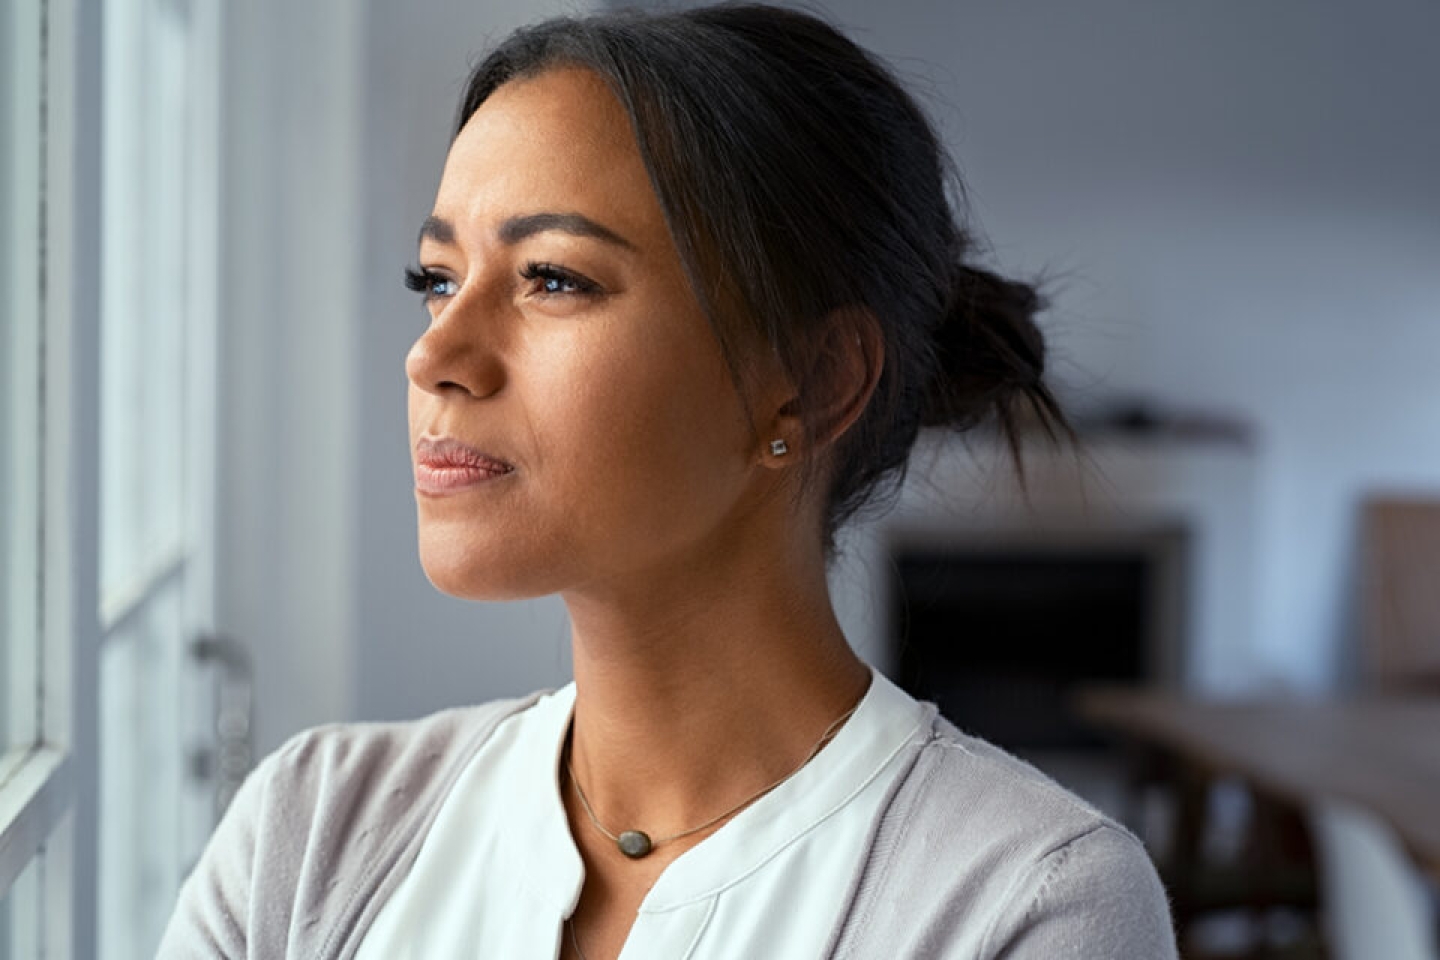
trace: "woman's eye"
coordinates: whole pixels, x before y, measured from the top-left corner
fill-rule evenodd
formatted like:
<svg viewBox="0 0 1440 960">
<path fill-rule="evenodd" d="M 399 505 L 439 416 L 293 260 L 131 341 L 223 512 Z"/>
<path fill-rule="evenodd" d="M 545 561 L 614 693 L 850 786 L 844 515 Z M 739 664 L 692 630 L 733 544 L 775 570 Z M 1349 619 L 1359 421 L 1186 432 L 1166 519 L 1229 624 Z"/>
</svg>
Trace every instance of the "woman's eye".
<svg viewBox="0 0 1440 960">
<path fill-rule="evenodd" d="M 593 295 L 601 292 L 600 285 L 580 275 L 548 263 L 530 262 L 520 272 L 520 277 L 534 285 L 535 292 L 543 296 L 560 295 Z"/>
<path fill-rule="evenodd" d="M 410 267 L 405 270 L 405 284 L 408 289 L 422 294 L 422 299 L 427 303 L 435 299 L 453 296 L 458 290 L 458 283 L 452 279 L 431 269 Z"/>
</svg>

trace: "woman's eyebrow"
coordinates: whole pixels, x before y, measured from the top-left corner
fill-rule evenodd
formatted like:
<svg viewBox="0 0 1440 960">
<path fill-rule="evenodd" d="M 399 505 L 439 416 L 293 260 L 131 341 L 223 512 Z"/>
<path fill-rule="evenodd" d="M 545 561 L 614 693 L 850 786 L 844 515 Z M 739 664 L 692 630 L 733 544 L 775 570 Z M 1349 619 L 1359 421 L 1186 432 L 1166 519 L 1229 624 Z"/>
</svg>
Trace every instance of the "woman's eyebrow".
<svg viewBox="0 0 1440 960">
<path fill-rule="evenodd" d="M 512 247 L 526 238 L 550 230 L 575 236 L 587 236 L 629 250 L 635 250 L 635 245 L 608 227 L 578 213 L 532 213 L 517 217 L 512 217 L 501 224 L 499 232 L 501 243 Z M 434 239 L 436 243 L 455 243 L 455 225 L 444 218 L 431 215 L 420 226 L 419 243 Z"/>
<path fill-rule="evenodd" d="M 512 245 L 538 233 L 553 231 L 597 239 L 632 251 L 636 249 L 634 244 L 610 229 L 580 214 L 544 212 L 506 219 L 501 225 L 498 232 L 500 240 L 507 245 Z"/>
<path fill-rule="evenodd" d="M 455 235 L 453 226 L 449 221 L 433 215 L 425 217 L 419 232 L 417 243 L 422 243 L 427 239 L 444 244 L 453 244 Z"/>
<path fill-rule="evenodd" d="M 580 214 L 544 212 L 509 218 L 503 222 L 497 232 L 501 241 L 507 245 L 513 245 L 536 234 L 553 231 L 597 239 L 632 251 L 637 249 L 634 244 L 614 231 Z M 454 244 L 455 230 L 451 221 L 432 215 L 425 218 L 419 231 L 418 242 L 422 243 L 427 239 L 443 244 Z"/>
</svg>

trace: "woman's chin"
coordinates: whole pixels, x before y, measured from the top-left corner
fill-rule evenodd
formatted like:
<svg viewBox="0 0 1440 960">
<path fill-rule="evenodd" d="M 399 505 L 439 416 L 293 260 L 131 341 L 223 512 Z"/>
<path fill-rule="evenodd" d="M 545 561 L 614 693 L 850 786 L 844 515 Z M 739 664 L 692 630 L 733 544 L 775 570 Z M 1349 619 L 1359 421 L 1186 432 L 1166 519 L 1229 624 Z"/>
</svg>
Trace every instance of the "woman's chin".
<svg viewBox="0 0 1440 960">
<path fill-rule="evenodd" d="M 551 592 L 536 582 L 525 564 L 517 563 L 515 556 L 499 551 L 479 550 L 472 544 L 450 542 L 445 538 L 428 538 L 422 532 L 419 545 L 421 566 L 428 580 L 441 592 L 459 599 L 482 601 L 499 601 L 531 598 Z"/>
</svg>

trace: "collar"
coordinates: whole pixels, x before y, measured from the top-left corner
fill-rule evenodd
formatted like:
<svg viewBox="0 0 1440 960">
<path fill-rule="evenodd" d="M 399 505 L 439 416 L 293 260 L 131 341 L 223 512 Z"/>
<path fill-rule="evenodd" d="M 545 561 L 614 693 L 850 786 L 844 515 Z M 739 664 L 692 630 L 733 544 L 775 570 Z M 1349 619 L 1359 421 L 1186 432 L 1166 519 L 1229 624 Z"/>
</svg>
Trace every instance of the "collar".
<svg viewBox="0 0 1440 960">
<path fill-rule="evenodd" d="M 871 783 L 909 743 L 917 742 L 929 720 L 927 709 L 873 669 L 871 683 L 855 712 L 825 748 L 796 773 L 669 865 L 643 901 L 640 912 L 658 913 L 673 910 L 710 897 L 740 882 L 826 821 Z M 514 731 L 513 747 L 523 759 L 515 787 L 512 829 L 507 830 L 505 862 L 519 866 L 520 880 L 531 896 L 567 917 L 575 910 L 584 881 L 584 867 L 569 830 L 560 791 L 560 756 L 574 705 L 574 682 L 537 701 Z"/>
</svg>

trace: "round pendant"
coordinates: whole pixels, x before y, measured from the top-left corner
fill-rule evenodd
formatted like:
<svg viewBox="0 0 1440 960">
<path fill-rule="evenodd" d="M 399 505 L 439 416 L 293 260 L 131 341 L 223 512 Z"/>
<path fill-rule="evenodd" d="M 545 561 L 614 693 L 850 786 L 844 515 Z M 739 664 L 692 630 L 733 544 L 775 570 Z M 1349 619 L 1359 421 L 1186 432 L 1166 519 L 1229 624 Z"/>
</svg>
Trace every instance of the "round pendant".
<svg viewBox="0 0 1440 960">
<path fill-rule="evenodd" d="M 639 859 L 650 853 L 653 847 L 652 842 L 648 835 L 641 831 L 629 830 L 621 833 L 618 838 L 618 847 L 623 854 L 632 859 Z"/>
</svg>

